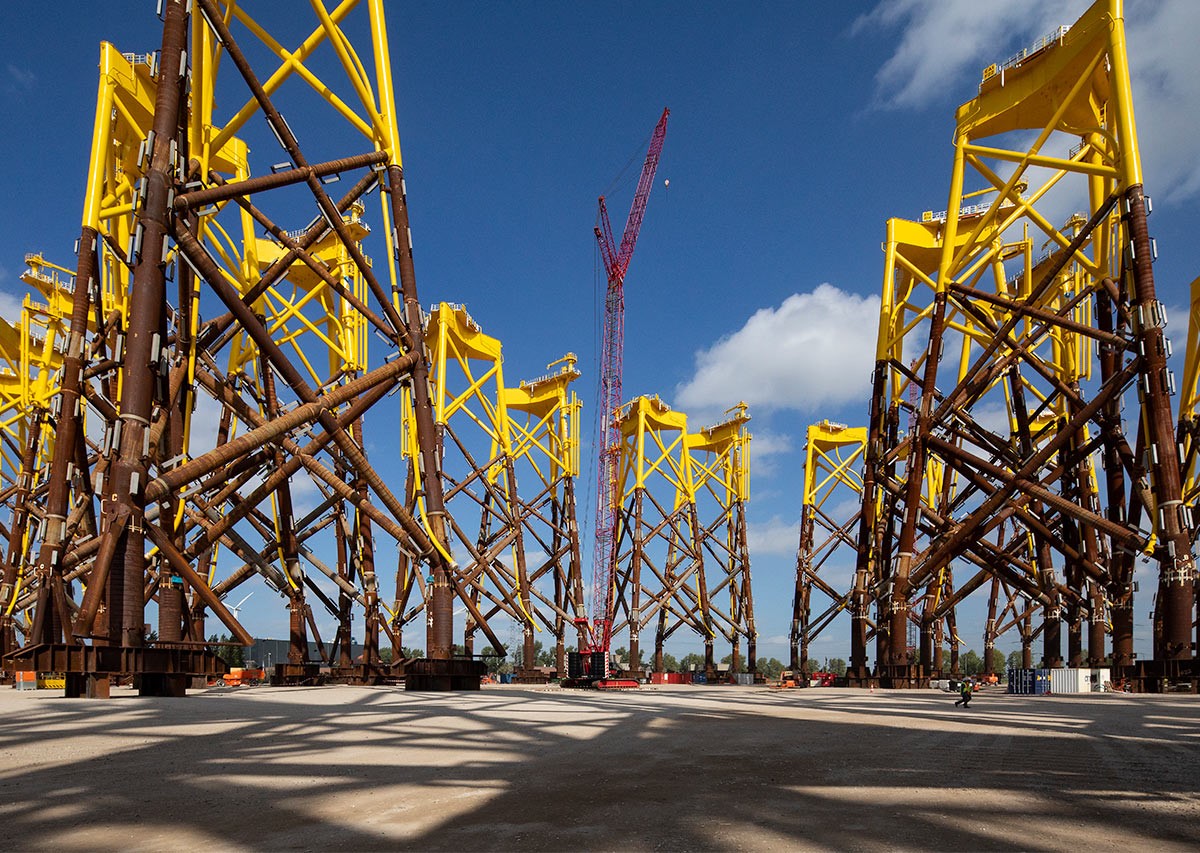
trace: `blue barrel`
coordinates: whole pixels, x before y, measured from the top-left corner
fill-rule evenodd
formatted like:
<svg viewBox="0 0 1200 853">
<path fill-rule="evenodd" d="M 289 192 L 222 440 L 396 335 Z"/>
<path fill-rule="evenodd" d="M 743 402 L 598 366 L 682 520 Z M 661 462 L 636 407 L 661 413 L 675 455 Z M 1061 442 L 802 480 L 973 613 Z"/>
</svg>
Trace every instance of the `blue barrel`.
<svg viewBox="0 0 1200 853">
<path fill-rule="evenodd" d="M 513 679 L 513 673 L 503 673 L 499 675 L 501 685 L 502 684 L 511 684 Z"/>
</svg>

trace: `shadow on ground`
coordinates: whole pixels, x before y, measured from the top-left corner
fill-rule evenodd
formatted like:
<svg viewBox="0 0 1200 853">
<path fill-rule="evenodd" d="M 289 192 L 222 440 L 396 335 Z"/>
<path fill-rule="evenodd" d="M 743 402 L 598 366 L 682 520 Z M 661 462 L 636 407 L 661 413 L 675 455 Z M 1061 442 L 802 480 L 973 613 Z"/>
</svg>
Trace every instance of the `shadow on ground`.
<svg viewBox="0 0 1200 853">
<path fill-rule="evenodd" d="M 251 850 L 320 849 L 522 849 L 1002 849 L 1055 850 L 1077 843 L 1104 850 L 1143 843 L 1156 849 L 1200 847 L 1200 703 L 1166 697 L 1085 697 L 1077 700 L 983 695 L 965 712 L 942 694 L 701 688 L 604 694 L 575 691 L 491 690 L 468 694 L 415 694 L 387 688 L 263 688 L 204 692 L 176 701 L 119 696 L 107 702 L 22 697 L 0 703 L 0 841 L 5 849 L 166 849 L 194 843 Z"/>
</svg>

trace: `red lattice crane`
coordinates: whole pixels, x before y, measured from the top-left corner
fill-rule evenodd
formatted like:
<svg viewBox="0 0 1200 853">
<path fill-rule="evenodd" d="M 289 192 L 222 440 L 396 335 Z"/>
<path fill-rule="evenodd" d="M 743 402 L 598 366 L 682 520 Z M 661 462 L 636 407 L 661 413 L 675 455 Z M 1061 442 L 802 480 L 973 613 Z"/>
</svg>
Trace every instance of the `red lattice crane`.
<svg viewBox="0 0 1200 853">
<path fill-rule="evenodd" d="M 601 360 L 601 390 L 600 397 L 601 431 L 599 446 L 596 525 L 591 597 L 592 614 L 591 644 L 570 660 L 571 679 L 591 683 L 607 678 L 613 618 L 613 589 L 616 555 L 614 549 L 619 505 L 618 480 L 621 440 L 618 413 L 622 400 L 624 294 L 624 280 L 637 240 L 665 138 L 669 109 L 665 108 L 654 130 L 619 247 L 615 243 L 604 196 L 599 197 L 598 221 L 595 232 L 607 278 Z"/>
</svg>

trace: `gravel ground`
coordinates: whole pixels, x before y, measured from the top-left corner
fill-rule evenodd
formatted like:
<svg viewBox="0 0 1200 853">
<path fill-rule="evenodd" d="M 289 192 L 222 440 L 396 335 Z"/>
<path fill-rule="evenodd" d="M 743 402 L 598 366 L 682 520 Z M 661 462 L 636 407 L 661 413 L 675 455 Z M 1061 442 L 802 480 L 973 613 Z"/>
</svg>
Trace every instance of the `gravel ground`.
<svg viewBox="0 0 1200 853">
<path fill-rule="evenodd" d="M 0 850 L 121 850 L 666 850 L 925 849 L 952 850 L 1195 850 L 1200 848 L 1200 700 L 1192 696 L 1015 697 L 981 690 L 968 710 L 953 707 L 953 695 L 929 691 L 803 690 L 665 685 L 612 693 L 500 686 L 459 694 L 408 693 L 395 688 L 210 688 L 181 699 L 141 698 L 121 688 L 108 701 L 70 700 L 45 692 L 0 691 Z"/>
</svg>

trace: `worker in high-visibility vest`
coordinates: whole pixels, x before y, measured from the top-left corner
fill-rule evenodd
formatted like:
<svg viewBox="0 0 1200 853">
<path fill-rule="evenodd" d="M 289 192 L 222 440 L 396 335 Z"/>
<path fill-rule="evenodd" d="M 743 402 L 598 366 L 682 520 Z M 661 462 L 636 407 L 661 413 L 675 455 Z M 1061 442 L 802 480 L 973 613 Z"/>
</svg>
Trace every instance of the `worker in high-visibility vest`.
<svg viewBox="0 0 1200 853">
<path fill-rule="evenodd" d="M 969 707 L 969 703 L 972 696 L 972 684 L 970 680 L 964 679 L 960 686 L 960 699 L 955 701 L 955 706 Z"/>
</svg>

